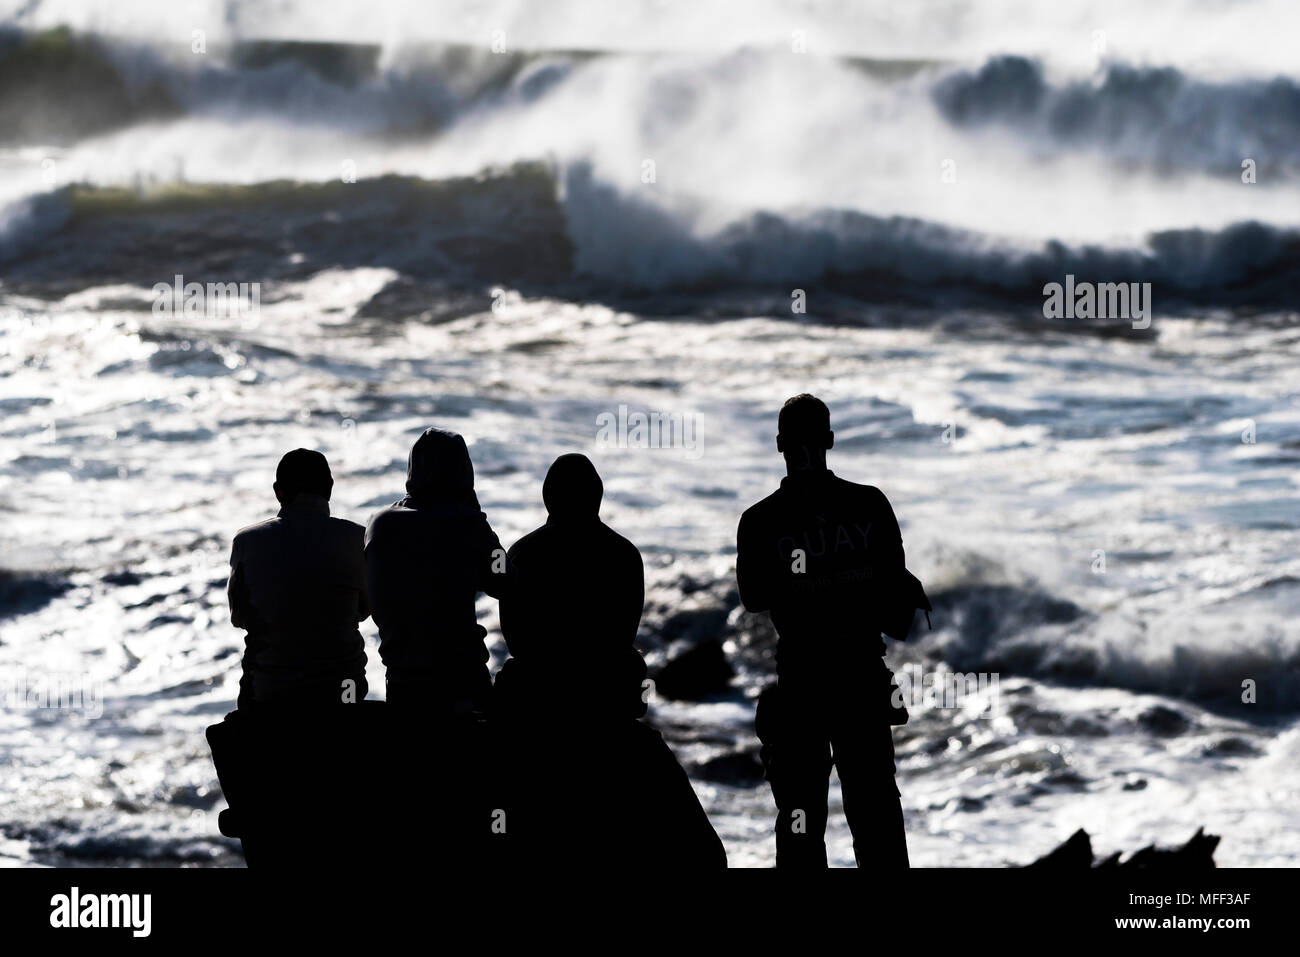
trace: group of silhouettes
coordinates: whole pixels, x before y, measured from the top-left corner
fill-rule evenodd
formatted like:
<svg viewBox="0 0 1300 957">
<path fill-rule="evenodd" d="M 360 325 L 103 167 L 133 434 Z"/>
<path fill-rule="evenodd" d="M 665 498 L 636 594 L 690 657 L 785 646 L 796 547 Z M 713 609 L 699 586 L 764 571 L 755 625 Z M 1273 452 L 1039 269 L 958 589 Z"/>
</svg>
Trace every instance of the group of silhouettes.
<svg viewBox="0 0 1300 957">
<path fill-rule="evenodd" d="M 240 838 L 249 866 L 307 867 L 390 860 L 434 867 L 586 866 L 696 869 L 727 866 L 725 852 L 685 773 L 659 733 L 643 720 L 652 684 L 636 641 L 645 597 L 639 549 L 600 520 L 603 482 L 586 455 L 563 454 L 551 465 L 541 489 L 548 519 L 506 551 L 478 503 L 470 454 L 461 435 L 430 427 L 409 451 L 405 496 L 361 526 L 329 514 L 332 474 L 322 453 L 298 448 L 281 458 L 273 486 L 280 512 L 234 536 L 228 592 L 232 624 L 247 631 L 237 709 L 207 732 L 228 808 L 221 816 L 222 832 Z M 788 400 L 779 413 L 777 443 L 788 471 L 777 490 L 744 512 L 739 524 L 736 565 L 740 600 L 749 612 L 769 612 L 777 633 L 777 681 L 761 693 L 755 718 L 761 758 L 778 810 L 775 830 L 778 867 L 825 868 L 830 770 L 836 768 L 859 867 L 906 868 L 907 854 L 890 727 L 907 719 L 892 699 L 881 631 L 904 639 L 919 600 L 909 592 L 899 528 L 888 500 L 878 489 L 842 480 L 825 465 L 834 438 L 826 404 L 806 393 Z M 508 658 L 493 678 L 476 604 L 480 592 L 496 598 Z M 364 644 L 357 625 L 369 616 L 376 623 L 385 675 L 385 700 L 369 699 Z"/>
</svg>

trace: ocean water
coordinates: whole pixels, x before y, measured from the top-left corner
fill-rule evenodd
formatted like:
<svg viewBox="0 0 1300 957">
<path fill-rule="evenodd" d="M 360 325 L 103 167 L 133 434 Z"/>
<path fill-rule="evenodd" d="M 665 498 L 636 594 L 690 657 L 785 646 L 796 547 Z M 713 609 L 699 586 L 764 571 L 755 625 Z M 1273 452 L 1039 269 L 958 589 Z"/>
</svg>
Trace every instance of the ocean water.
<svg viewBox="0 0 1300 957">
<path fill-rule="evenodd" d="M 934 599 L 933 629 L 887 653 L 898 672 L 996 674 L 996 688 L 956 709 L 922 701 L 894 736 L 912 861 L 923 866 L 1024 864 L 1084 826 L 1099 853 L 1182 842 L 1201 826 L 1222 836 L 1221 865 L 1295 865 L 1300 858 L 1300 533 L 1297 291 L 1300 287 L 1300 78 L 1280 39 L 1297 17 L 1284 3 L 1025 6 L 1021 4 L 685 5 L 645 2 L 616 15 L 584 3 L 555 4 L 546 18 L 508 6 L 441 4 L 432 18 L 386 3 L 358 22 L 345 9 L 241 4 L 180 15 L 131 4 L 13 5 L 0 41 L 0 671 L 5 686 L 75 675 L 94 693 L 77 709 L 0 706 L 0 862 L 20 864 L 239 865 L 238 847 L 215 830 L 222 800 L 201 731 L 233 706 L 242 640 L 225 610 L 225 561 L 233 532 L 274 512 L 270 486 L 278 456 L 297 445 L 322 449 L 335 469 L 334 513 L 360 521 L 401 494 L 406 450 L 428 424 L 467 436 L 486 513 L 506 543 L 542 522 L 541 479 L 556 454 L 587 451 L 606 480 L 604 518 L 643 550 L 648 600 L 639 642 L 653 669 L 692 641 L 720 640 L 737 674 L 731 688 L 698 702 L 652 698 L 650 714 L 686 767 L 736 866 L 772 864 L 772 798 L 755 771 L 752 698 L 771 675 L 771 629 L 737 607 L 733 539 L 740 512 L 780 481 L 774 415 L 786 396 L 811 390 L 832 407 L 836 473 L 883 488 L 899 516 L 909 563 Z M 1045 283 L 1151 282 L 1151 322 L 1043 318 Z M 689 442 L 662 448 L 610 448 L 598 424 L 621 407 L 689 420 Z M 154 286 L 257 283 L 256 309 L 163 310 Z M 479 607 L 496 667 L 505 655 L 490 599 Z M 827 834 L 834 864 L 853 863 L 841 815 Z M 371 623 L 364 624 L 372 689 L 384 687 Z"/>
</svg>

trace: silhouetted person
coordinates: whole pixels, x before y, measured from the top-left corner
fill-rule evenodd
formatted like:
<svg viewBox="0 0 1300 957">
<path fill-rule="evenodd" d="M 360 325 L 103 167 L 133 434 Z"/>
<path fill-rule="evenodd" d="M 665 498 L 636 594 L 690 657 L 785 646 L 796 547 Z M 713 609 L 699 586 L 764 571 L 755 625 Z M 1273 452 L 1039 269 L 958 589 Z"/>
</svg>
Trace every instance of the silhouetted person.
<svg viewBox="0 0 1300 957">
<path fill-rule="evenodd" d="M 761 695 L 756 718 L 762 758 L 778 809 L 776 829 L 778 867 L 826 867 L 825 833 L 830 769 L 834 763 L 841 782 L 843 802 L 859 867 L 900 868 L 908 864 L 903 818 L 896 784 L 892 733 L 891 674 L 883 663 L 882 609 L 905 566 L 900 531 L 889 502 L 878 488 L 846 482 L 827 469 L 826 452 L 834 445 L 828 409 L 820 400 L 804 393 L 787 401 L 779 414 L 777 448 L 785 458 L 787 473 L 779 489 L 744 512 L 738 528 L 737 573 L 741 601 L 749 612 L 769 612 L 778 634 L 776 685 Z"/>
<path fill-rule="evenodd" d="M 635 546 L 602 522 L 598 514 L 604 487 L 592 463 L 583 455 L 568 453 L 554 461 L 542 486 L 548 521 L 518 541 L 509 551 L 511 586 L 501 601 L 501 628 L 512 656 L 498 673 L 496 683 L 496 735 L 502 760 L 505 832 L 513 865 L 552 867 L 560 858 L 573 868 L 626 870 L 639 868 L 691 870 L 726 866 L 726 854 L 683 770 L 657 731 L 638 720 L 646 709 L 642 683 L 646 675 L 644 660 L 634 647 L 644 600 L 643 562 Z"/>
<path fill-rule="evenodd" d="M 507 583 L 507 558 L 476 499 L 472 464 L 462 436 L 430 427 L 416 440 L 408 459 L 406 497 L 374 516 L 365 531 L 365 562 L 373 617 L 379 629 L 380 654 L 387 670 L 387 700 L 393 705 L 414 707 L 429 715 L 464 715 L 487 708 L 491 690 L 484 628 L 476 621 L 475 604 L 478 591 L 498 598 Z"/>
<path fill-rule="evenodd" d="M 284 455 L 277 468 L 273 491 L 281 507 L 276 517 L 241 530 L 233 540 L 228 593 L 232 624 L 247 631 L 238 706 L 325 704 L 360 701 L 367 693 L 364 646 L 357 625 L 369 615 L 362 548 L 364 529 L 356 523 L 329 516 L 329 503 L 333 482 L 327 461 L 320 452 L 298 448 Z"/>
<path fill-rule="evenodd" d="M 363 549 L 363 527 L 328 514 L 333 481 L 326 458 L 319 452 L 296 448 L 280 459 L 273 490 L 282 507 L 275 518 L 239 531 L 233 542 L 228 590 L 232 623 L 248 631 L 237 711 L 207 730 L 215 766 L 230 808 L 219 816 L 222 833 L 240 837 L 249 865 L 276 867 L 343 866 L 358 862 L 364 843 L 364 818 L 355 812 L 362 802 L 358 777 L 333 774 L 338 765 L 353 759 L 369 736 L 363 729 L 378 702 L 362 702 L 367 692 L 364 645 L 356 625 L 368 615 Z"/>
<path fill-rule="evenodd" d="M 496 677 L 497 705 L 518 710 L 581 708 L 590 720 L 601 714 L 638 717 L 646 711 L 641 692 L 646 673 L 643 657 L 633 648 L 644 603 L 643 563 L 638 549 L 598 517 L 604 486 L 591 461 L 578 453 L 557 458 L 547 473 L 542 492 L 548 516 L 545 524 L 521 538 L 508 552 L 514 585 L 500 603 L 501 628 L 511 656 Z"/>
</svg>

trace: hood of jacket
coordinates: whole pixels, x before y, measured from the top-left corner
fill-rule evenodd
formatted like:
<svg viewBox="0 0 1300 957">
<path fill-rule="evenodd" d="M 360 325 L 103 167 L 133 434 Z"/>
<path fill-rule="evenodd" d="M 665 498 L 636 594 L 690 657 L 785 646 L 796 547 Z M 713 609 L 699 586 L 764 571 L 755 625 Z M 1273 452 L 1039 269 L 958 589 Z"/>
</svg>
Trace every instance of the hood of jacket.
<svg viewBox="0 0 1300 957">
<path fill-rule="evenodd" d="M 565 521 L 598 519 L 600 506 L 603 495 L 603 483 L 591 461 L 584 454 L 570 453 L 558 457 L 548 471 L 543 484 L 543 500 L 548 512 L 548 520 Z"/>
<path fill-rule="evenodd" d="M 465 441 L 458 433 L 430 427 L 415 442 L 409 454 L 406 487 L 407 496 L 414 504 L 440 502 L 468 502 L 473 499 L 474 477 L 473 468 Z"/>
</svg>

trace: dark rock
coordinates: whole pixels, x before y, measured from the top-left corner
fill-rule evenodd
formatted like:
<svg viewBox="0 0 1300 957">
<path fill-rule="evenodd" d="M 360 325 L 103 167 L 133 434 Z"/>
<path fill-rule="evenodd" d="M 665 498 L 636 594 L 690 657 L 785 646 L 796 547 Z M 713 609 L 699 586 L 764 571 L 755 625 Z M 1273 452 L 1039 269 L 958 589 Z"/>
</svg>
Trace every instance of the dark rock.
<svg viewBox="0 0 1300 957">
<path fill-rule="evenodd" d="M 690 771 L 693 776 L 703 780 L 745 788 L 756 787 L 765 781 L 763 766 L 755 753 L 751 751 L 740 751 L 720 755 L 693 766 Z"/>
<path fill-rule="evenodd" d="M 1127 868 L 1168 871 L 1203 870 L 1215 868 L 1213 854 L 1220 840 L 1219 835 L 1205 835 L 1202 828 L 1198 828 L 1197 832 L 1183 845 L 1174 849 L 1163 849 L 1150 845 L 1136 852 L 1119 866 Z"/>
<path fill-rule="evenodd" d="M 104 575 L 101 581 L 106 584 L 117 586 L 128 586 L 140 584 L 144 579 L 135 572 L 128 570 L 120 571 Z"/>
<path fill-rule="evenodd" d="M 1122 860 L 1119 851 L 1097 863 L 1095 867 L 1110 869 L 1117 868 L 1168 871 L 1195 871 L 1215 868 L 1213 854 L 1220 840 L 1220 836 L 1204 834 L 1203 828 L 1198 828 L 1197 833 L 1179 848 L 1165 849 L 1150 845 L 1136 852 L 1126 860 Z M 1093 867 L 1093 858 L 1090 838 L 1086 831 L 1080 829 L 1061 845 L 1046 855 L 1029 864 L 1029 868 L 1060 870 L 1079 870 Z"/>
<path fill-rule="evenodd" d="M 679 700 L 698 700 L 728 690 L 734 672 L 719 641 L 713 640 L 695 645 L 665 662 L 653 676 L 656 692 L 667 698 Z"/>
<path fill-rule="evenodd" d="M 1191 728 L 1191 722 L 1182 714 L 1172 708 L 1162 705 L 1157 705 L 1143 712 L 1138 719 L 1139 724 L 1150 733 L 1165 737 L 1181 735 Z"/>
<path fill-rule="evenodd" d="M 707 607 L 677 612 L 664 620 L 659 630 L 660 636 L 668 644 L 679 640 L 694 644 L 701 644 L 707 641 L 716 640 L 722 633 L 727 623 L 728 609 L 721 607 Z"/>
<path fill-rule="evenodd" d="M 1085 830 L 1079 829 L 1064 843 L 1044 856 L 1027 865 L 1030 869 L 1073 870 L 1090 868 L 1093 860 L 1090 838 Z"/>
<path fill-rule="evenodd" d="M 0 569 L 0 619 L 38 610 L 70 589 L 71 583 L 55 575 L 30 574 Z"/>
<path fill-rule="evenodd" d="M 1064 787 L 1076 789 L 1085 789 L 1088 781 L 1073 769 L 1067 768 L 1052 773 L 1045 778 L 1045 783 L 1057 787 Z"/>
<path fill-rule="evenodd" d="M 1246 739 L 1236 736 L 1228 736 L 1206 746 L 1202 751 L 1202 755 L 1209 758 L 1228 757 L 1245 757 L 1256 756 L 1261 753 L 1260 749 Z"/>
<path fill-rule="evenodd" d="M 1102 724 L 1088 718 L 1075 716 L 1069 719 L 1065 727 L 1065 734 L 1082 737 L 1100 737 L 1109 735 L 1109 730 Z"/>
</svg>

